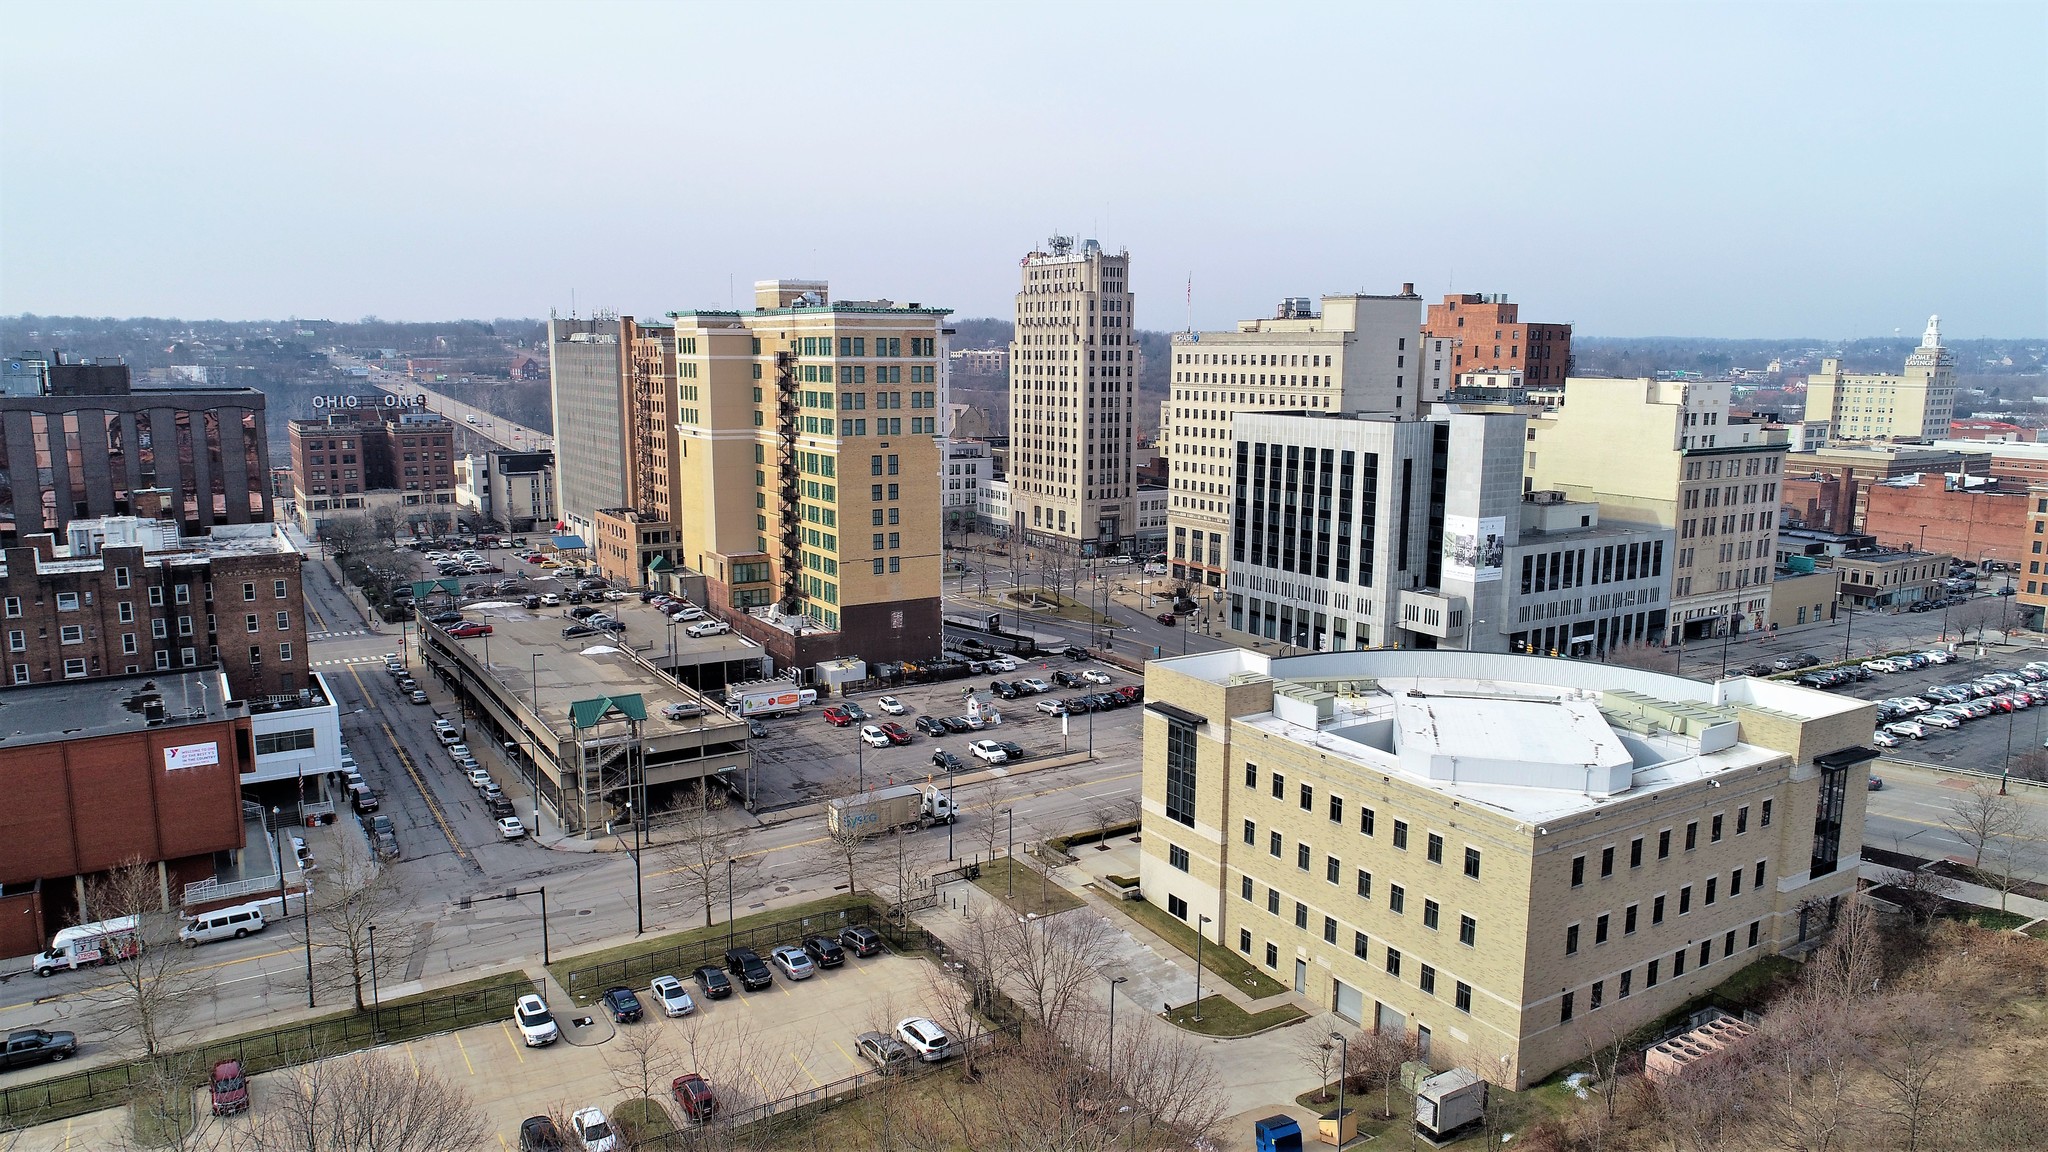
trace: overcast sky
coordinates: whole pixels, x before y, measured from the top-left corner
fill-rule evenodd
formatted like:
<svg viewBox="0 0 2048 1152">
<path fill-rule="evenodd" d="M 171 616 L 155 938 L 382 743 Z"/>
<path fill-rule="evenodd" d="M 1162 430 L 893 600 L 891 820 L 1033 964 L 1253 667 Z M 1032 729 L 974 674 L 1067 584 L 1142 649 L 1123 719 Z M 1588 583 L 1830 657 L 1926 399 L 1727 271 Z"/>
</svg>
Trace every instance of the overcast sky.
<svg viewBox="0 0 2048 1152">
<path fill-rule="evenodd" d="M 1853 336 L 1917 331 L 1937 311 L 1953 336 L 2048 335 L 2048 4 L 1132 4 L 1051 2 L 918 4 L 30 3 L 0 18 L 10 44 L 0 88 L 0 313 L 439 319 L 611 308 L 640 315 L 727 304 L 761 277 L 827 277 L 836 296 L 942 304 L 963 316 L 1008 315 L 1020 256 L 1052 232 L 1091 236 L 1132 253 L 1139 327 L 1219 327 L 1267 313 L 1281 297 L 1343 291 L 1506 292 L 1532 321 L 1572 321 L 1584 335 Z"/>
</svg>

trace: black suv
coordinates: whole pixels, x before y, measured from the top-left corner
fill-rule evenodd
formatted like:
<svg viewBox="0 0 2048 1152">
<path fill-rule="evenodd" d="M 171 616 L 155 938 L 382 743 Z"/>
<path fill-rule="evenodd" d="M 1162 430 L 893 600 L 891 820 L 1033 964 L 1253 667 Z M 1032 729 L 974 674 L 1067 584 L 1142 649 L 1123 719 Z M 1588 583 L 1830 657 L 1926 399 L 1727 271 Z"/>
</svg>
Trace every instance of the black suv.
<svg viewBox="0 0 2048 1152">
<path fill-rule="evenodd" d="M 1051 680 L 1056 687 L 1067 688 L 1077 688 L 1089 683 L 1077 674 L 1062 670 L 1057 670 L 1052 675 Z"/>
<path fill-rule="evenodd" d="M 716 966 L 707 965 L 698 968 L 694 971 L 693 976 L 704 996 L 710 999 L 728 998 L 732 992 L 732 985 L 725 972 Z"/>
<path fill-rule="evenodd" d="M 811 956 L 817 968 L 834 968 L 843 965 L 845 958 L 844 952 L 839 943 L 828 937 L 822 936 L 809 937 L 803 941 L 804 951 Z"/>
<path fill-rule="evenodd" d="M 879 934 L 865 925 L 853 925 L 842 929 L 838 935 L 839 944 L 851 950 L 856 957 L 865 958 L 875 955 L 883 951 L 884 943 Z"/>
<path fill-rule="evenodd" d="M 643 1009 L 636 995 L 630 988 L 619 986 L 608 989 L 602 994 L 601 999 L 615 1022 L 620 1023 L 640 1021 L 643 1014 Z"/>
<path fill-rule="evenodd" d="M 736 947 L 725 951 L 725 965 L 727 971 L 740 977 L 740 982 L 747 991 L 766 989 L 772 985 L 773 979 L 770 969 L 750 947 Z"/>
<path fill-rule="evenodd" d="M 1018 698 L 1020 694 L 1019 690 L 1014 683 L 998 680 L 991 683 L 990 689 L 993 694 L 1005 700 L 1013 700 Z"/>
</svg>

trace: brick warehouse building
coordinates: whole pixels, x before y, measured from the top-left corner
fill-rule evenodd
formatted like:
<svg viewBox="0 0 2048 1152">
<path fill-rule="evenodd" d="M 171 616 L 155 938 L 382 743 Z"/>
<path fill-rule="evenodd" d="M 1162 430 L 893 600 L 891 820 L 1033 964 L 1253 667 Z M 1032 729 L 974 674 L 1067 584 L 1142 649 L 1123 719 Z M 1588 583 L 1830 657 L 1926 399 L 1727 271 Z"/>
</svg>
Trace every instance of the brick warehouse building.
<svg viewBox="0 0 2048 1152">
<path fill-rule="evenodd" d="M 31 535 L 7 550 L 0 585 L 0 631 L 6 632 L 6 669 L 0 696 L 26 685 L 220 665 L 237 699 L 292 695 L 310 685 L 301 567 L 303 557 L 275 525 L 221 526 L 207 536 L 181 537 L 174 523 L 130 517 L 72 521 L 63 546 L 47 534 Z"/>
<path fill-rule="evenodd" d="M 135 502 L 144 492 L 159 492 L 163 511 L 187 532 L 201 532 L 217 524 L 267 523 L 272 519 L 265 393 L 253 388 L 133 388 L 126 364 L 71 361 L 58 353 L 47 360 L 28 354 L 0 361 L 0 543 L 37 531 L 61 532 L 71 520 L 135 514 Z"/>
<path fill-rule="evenodd" d="M 1471 372 L 1520 372 L 1525 385 L 1548 387 L 1561 386 L 1571 372 L 1571 324 L 1522 323 L 1518 306 L 1501 294 L 1450 294 L 1439 304 L 1428 305 L 1423 331 L 1425 336 L 1456 341 L 1450 364 L 1443 367 L 1452 379 Z"/>
<path fill-rule="evenodd" d="M 1973 562 L 1987 559 L 2016 564 L 2028 559 L 2032 536 L 2029 524 L 2029 495 L 2023 482 L 1960 487 L 1938 475 L 1924 475 L 1870 484 L 1864 494 L 1864 532 L 1891 546 L 1920 547 Z"/>
<path fill-rule="evenodd" d="M 136 858 L 157 864 L 170 901 L 178 901 L 184 884 L 215 877 L 217 859 L 245 846 L 239 780 L 255 766 L 247 706 L 224 699 L 218 672 L 178 672 L 37 685 L 0 692 L 0 809 L 0 955 L 19 956 L 41 951 L 57 929 L 79 920 L 86 879 Z"/>
<path fill-rule="evenodd" d="M 448 515 L 456 507 L 454 424 L 440 415 L 365 400 L 360 406 L 339 408 L 318 419 L 292 419 L 288 424 L 294 492 L 298 515 L 308 529 L 336 513 L 363 512 L 373 507 L 394 506 L 404 515 L 433 509 Z"/>
</svg>

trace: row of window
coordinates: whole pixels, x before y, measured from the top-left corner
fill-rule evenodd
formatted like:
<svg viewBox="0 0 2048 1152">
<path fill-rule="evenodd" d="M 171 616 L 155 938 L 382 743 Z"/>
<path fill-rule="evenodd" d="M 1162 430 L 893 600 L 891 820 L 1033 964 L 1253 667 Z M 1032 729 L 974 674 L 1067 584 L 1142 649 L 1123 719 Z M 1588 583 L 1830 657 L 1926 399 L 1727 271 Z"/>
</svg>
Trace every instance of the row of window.
<svg viewBox="0 0 2048 1152">
<path fill-rule="evenodd" d="M 64 679 L 86 678 L 89 674 L 88 658 L 75 657 L 64 660 L 62 675 Z M 32 683 L 31 665 L 25 663 L 13 663 L 11 667 L 11 684 L 26 685 Z M 189 647 L 180 649 L 181 666 L 189 668 L 198 666 L 198 650 Z M 154 656 L 155 670 L 172 669 L 171 654 L 168 650 L 158 650 Z M 251 645 L 248 650 L 250 665 L 254 668 L 260 667 L 264 659 L 260 646 Z M 293 660 L 293 645 L 283 642 L 279 647 L 279 662 L 288 663 Z M 123 655 L 137 655 L 133 636 L 124 636 Z M 140 665 L 127 665 L 124 674 L 133 674 L 141 671 Z M 211 659 L 217 662 L 219 658 L 219 646 L 211 646 Z"/>
<path fill-rule="evenodd" d="M 1745 948 L 1756 948 L 1760 942 L 1761 920 L 1748 924 L 1746 946 L 1738 947 L 1739 929 L 1730 929 L 1723 935 L 1721 959 L 1726 960 Z M 1596 1011 L 1604 1007 L 1607 979 L 1593 981 L 1588 987 L 1588 1011 Z M 1690 945 L 1675 951 L 1670 959 L 1670 978 L 1677 979 L 1685 974 L 1689 954 L 1693 951 Z M 1560 997 L 1560 1023 L 1568 1023 L 1574 1018 L 1577 992 L 1567 990 Z M 1617 998 L 1624 999 L 1631 995 L 1635 969 L 1631 968 L 1618 974 L 1616 981 Z M 1648 962 L 1645 968 L 1645 987 L 1655 987 L 1662 978 L 1662 957 Z M 1698 942 L 1696 967 L 1703 968 L 1714 960 L 1712 938 Z"/>
<path fill-rule="evenodd" d="M 1594 918 L 1593 945 L 1604 945 L 1610 938 L 1612 913 L 1602 912 Z M 1623 909 L 1622 936 L 1633 935 L 1638 929 L 1641 904 L 1629 904 Z M 1668 893 L 1658 893 L 1651 900 L 1650 922 L 1652 926 L 1663 924 L 1666 918 Z M 1574 955 L 1580 950 L 1582 922 L 1566 926 L 1564 955 Z M 1685 916 L 1691 913 L 1695 887 L 1688 884 L 1679 888 L 1676 915 Z M 1727 897 L 1734 898 L 1742 893 L 1745 868 L 1735 868 L 1728 874 Z M 1719 876 L 1709 876 L 1703 885 L 1703 905 L 1714 905 L 1719 897 Z M 1753 864 L 1754 874 L 1750 887 L 1759 889 L 1764 885 L 1768 861 L 1758 860 Z"/>
<path fill-rule="evenodd" d="M 63 645 L 82 644 L 86 639 L 83 625 L 60 625 L 59 641 Z M 15 652 L 27 652 L 26 630 L 12 629 L 7 632 L 9 650 Z M 261 631 L 261 617 L 257 614 L 246 614 L 245 619 L 246 632 L 257 633 Z M 179 616 L 178 629 L 180 635 L 193 635 L 193 616 Z M 275 616 L 276 630 L 290 631 L 289 612 L 277 612 Z M 151 622 L 155 638 L 163 638 L 167 635 L 168 623 L 162 619 L 156 619 Z M 124 602 L 120 606 L 120 620 L 124 623 L 134 623 L 132 605 Z M 210 613 L 207 618 L 207 633 L 214 634 L 217 630 L 216 618 Z M 133 634 L 125 634 L 125 643 L 133 644 Z M 131 645 L 127 650 L 134 651 Z"/>
<path fill-rule="evenodd" d="M 1430 863 L 1443 864 L 1446 847 L 1445 840 L 1441 833 L 1427 832 L 1425 842 L 1425 856 Z M 1474 879 L 1480 878 L 1482 855 L 1478 848 L 1466 844 L 1463 850 L 1463 874 Z M 1406 820 L 1393 820 L 1390 841 L 1395 849 L 1405 851 L 1409 849 L 1410 827 Z M 1343 797 L 1333 793 L 1327 796 L 1327 812 L 1330 823 L 1342 825 L 1345 820 L 1346 801 Z M 1359 832 L 1368 837 L 1376 836 L 1377 821 L 1375 809 L 1361 806 L 1359 810 Z M 1314 811 L 1316 802 L 1314 785 L 1301 782 L 1297 792 L 1298 807 L 1304 811 Z M 1277 771 L 1268 773 L 1271 796 L 1276 799 L 1286 799 L 1286 777 Z M 1244 786 L 1255 791 L 1258 787 L 1259 768 L 1254 762 L 1244 764 Z M 1269 853 L 1276 857 L 1280 855 L 1281 833 L 1272 831 L 1269 840 Z M 1244 843 L 1255 844 L 1255 822 L 1248 819 L 1244 823 Z M 1307 844 L 1298 845 L 1298 854 L 1309 850 Z"/>
<path fill-rule="evenodd" d="M 1607 845 L 1600 851 L 1600 874 L 1602 878 L 1611 877 L 1615 871 L 1618 845 Z M 1657 859 L 1662 860 L 1671 856 L 1675 828 L 1664 828 L 1657 833 Z M 1585 883 L 1587 857 L 1584 853 L 1573 857 L 1571 868 L 1571 887 L 1580 887 Z M 1708 822 L 1710 844 L 1723 840 L 1727 826 L 1725 813 L 1715 813 Z M 1629 868 L 1638 868 L 1643 865 L 1646 837 L 1637 836 L 1629 844 Z M 1690 852 L 1698 848 L 1700 821 L 1687 822 L 1684 831 L 1684 850 Z M 1742 805 L 1735 811 L 1734 834 L 1738 836 L 1748 833 L 1750 805 Z M 1758 821 L 1760 827 L 1770 827 L 1773 801 L 1767 798 L 1761 802 Z"/>
</svg>

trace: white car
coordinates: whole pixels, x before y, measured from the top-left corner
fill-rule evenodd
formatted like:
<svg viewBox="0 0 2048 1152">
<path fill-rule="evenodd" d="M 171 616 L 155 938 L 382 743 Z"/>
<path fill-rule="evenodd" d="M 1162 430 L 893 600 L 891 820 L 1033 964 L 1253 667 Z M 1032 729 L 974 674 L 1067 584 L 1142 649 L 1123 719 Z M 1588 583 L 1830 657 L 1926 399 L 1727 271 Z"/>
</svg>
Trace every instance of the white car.
<svg viewBox="0 0 2048 1152">
<path fill-rule="evenodd" d="M 502 839 L 507 841 L 525 838 L 526 830 L 518 817 L 514 816 L 508 816 L 498 819 L 497 824 Z"/>
<path fill-rule="evenodd" d="M 462 737 L 452 728 L 436 728 L 436 738 L 443 746 L 454 746 L 462 743 Z"/>
<path fill-rule="evenodd" d="M 1006 762 L 1008 757 L 1004 749 L 993 740 L 977 740 L 969 743 L 968 747 L 973 756 L 989 764 L 1000 764 Z"/>
<path fill-rule="evenodd" d="M 1113 678 L 1106 673 L 1093 669 L 1087 669 L 1080 673 L 1081 678 L 1087 682 L 1102 685 L 1107 685 L 1113 683 Z"/>
<path fill-rule="evenodd" d="M 650 995 L 668 1017 L 681 1017 L 689 1014 L 695 1009 L 694 1001 L 679 980 L 671 975 L 662 975 L 654 978 L 650 985 Z"/>
<path fill-rule="evenodd" d="M 913 1017 L 900 1020 L 895 1029 L 896 1036 L 922 1060 L 928 1062 L 942 1062 L 950 1053 L 949 1039 L 942 1028 L 930 1019 Z"/>
<path fill-rule="evenodd" d="M 550 592 L 543 594 L 541 598 L 543 606 L 551 607 L 560 605 L 561 600 L 558 594 Z"/>
<path fill-rule="evenodd" d="M 786 945 L 773 949 L 770 956 L 771 961 L 791 980 L 806 980 L 815 973 L 816 969 L 812 959 L 801 947 Z"/>
<path fill-rule="evenodd" d="M 1040 700 L 1036 705 L 1037 710 L 1050 715 L 1060 716 L 1069 713 L 1065 701 L 1057 699 Z"/>
<path fill-rule="evenodd" d="M 1005 673 L 1015 673 L 1020 667 L 1018 663 L 1006 656 L 1002 656 L 987 661 L 986 665 L 990 671 L 999 671 Z"/>
<path fill-rule="evenodd" d="M 697 638 L 726 634 L 731 631 L 730 626 L 723 621 L 706 619 L 690 625 L 685 631 L 690 637 Z"/>
<path fill-rule="evenodd" d="M 862 727 L 859 734 L 862 742 L 869 746 L 878 747 L 888 747 L 891 742 L 887 734 L 878 727 L 873 725 L 867 725 Z"/>
<path fill-rule="evenodd" d="M 446 745 L 448 753 L 453 760 L 460 761 L 473 758 L 470 747 L 459 741 Z"/>
<path fill-rule="evenodd" d="M 542 997 L 535 994 L 527 994 L 518 998 L 515 1007 L 515 1021 L 525 1045 L 529 1047 L 541 1047 L 552 1043 L 560 1037 L 559 1029 Z"/>
<path fill-rule="evenodd" d="M 1894 722 L 1886 726 L 1885 731 L 1897 737 L 1909 737 L 1915 739 L 1924 739 L 1926 735 L 1926 728 L 1918 721 L 1907 720 Z"/>
<path fill-rule="evenodd" d="M 694 605 L 686 603 L 671 612 L 670 617 L 674 621 L 685 622 L 697 620 L 703 618 L 705 614 L 702 609 Z"/>
<path fill-rule="evenodd" d="M 601 1109 L 594 1106 L 576 1111 L 570 1119 L 571 1131 L 582 1144 L 586 1152 L 616 1152 L 619 1146 L 618 1138 Z"/>
<path fill-rule="evenodd" d="M 1900 745 L 1900 738 L 1882 729 L 1873 732 L 1872 743 L 1881 748 L 1894 748 Z"/>
<path fill-rule="evenodd" d="M 907 707 L 899 700 L 892 696 L 882 696 L 877 701 L 877 706 L 882 712 L 892 715 L 904 715 L 907 711 Z"/>
<path fill-rule="evenodd" d="M 433 722 L 432 726 L 437 733 L 444 732 L 454 732 L 456 729 L 456 724 L 443 717 L 436 717 Z"/>
<path fill-rule="evenodd" d="M 1938 649 L 1920 653 L 1931 662 L 1937 664 L 1948 664 L 1955 659 L 1954 655 L 1947 651 Z"/>
<path fill-rule="evenodd" d="M 1953 730 L 1961 727 L 1961 721 L 1954 715 L 1945 711 L 1936 710 L 1923 715 L 1920 720 L 1912 723 L 1928 725 L 1948 730 Z"/>
<path fill-rule="evenodd" d="M 1036 678 L 1026 678 L 1019 682 L 1021 686 L 1036 694 L 1043 694 L 1051 691 L 1051 687 L 1046 681 Z"/>
<path fill-rule="evenodd" d="M 480 789 L 493 782 L 489 772 L 479 766 L 468 770 L 467 777 L 472 786 Z"/>
<path fill-rule="evenodd" d="M 1892 660 L 1879 658 L 1863 662 L 1861 666 L 1866 671 L 1878 673 L 1892 673 L 1901 670 Z"/>
</svg>

